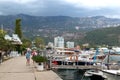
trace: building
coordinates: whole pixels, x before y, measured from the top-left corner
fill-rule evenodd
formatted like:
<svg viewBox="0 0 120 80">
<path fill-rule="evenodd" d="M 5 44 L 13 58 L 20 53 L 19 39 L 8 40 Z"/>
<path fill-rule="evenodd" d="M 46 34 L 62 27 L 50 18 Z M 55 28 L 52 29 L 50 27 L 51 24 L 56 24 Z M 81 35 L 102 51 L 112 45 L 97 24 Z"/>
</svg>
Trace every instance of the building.
<svg viewBox="0 0 120 80">
<path fill-rule="evenodd" d="M 66 47 L 69 48 L 74 48 L 74 42 L 72 42 L 68 41 L 67 43 L 66 41 Z"/>
<path fill-rule="evenodd" d="M 57 37 L 55 37 L 54 40 L 54 46 L 60 48 L 64 48 L 64 38 L 59 36 Z"/>
<path fill-rule="evenodd" d="M 54 48 L 52 47 L 54 46 L 52 42 L 49 42 L 48 45 L 48 47 Z"/>
<path fill-rule="evenodd" d="M 12 37 L 8 35 L 5 35 L 4 39 L 5 37 L 5 40 L 8 40 L 12 42 L 12 44 L 20 44 L 21 46 L 22 43 L 20 39 L 17 34 L 12 34 Z"/>
</svg>

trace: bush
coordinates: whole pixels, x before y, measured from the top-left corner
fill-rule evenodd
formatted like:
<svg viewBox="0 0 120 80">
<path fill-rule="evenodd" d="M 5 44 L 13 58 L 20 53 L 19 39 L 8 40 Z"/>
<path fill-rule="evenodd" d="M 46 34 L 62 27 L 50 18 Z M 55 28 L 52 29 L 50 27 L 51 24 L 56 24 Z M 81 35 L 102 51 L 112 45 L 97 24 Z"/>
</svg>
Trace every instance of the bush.
<svg viewBox="0 0 120 80">
<path fill-rule="evenodd" d="M 33 61 L 37 62 L 38 63 L 42 62 L 46 62 L 47 60 L 48 59 L 42 56 L 38 55 L 36 56 L 34 56 L 32 57 Z"/>
</svg>

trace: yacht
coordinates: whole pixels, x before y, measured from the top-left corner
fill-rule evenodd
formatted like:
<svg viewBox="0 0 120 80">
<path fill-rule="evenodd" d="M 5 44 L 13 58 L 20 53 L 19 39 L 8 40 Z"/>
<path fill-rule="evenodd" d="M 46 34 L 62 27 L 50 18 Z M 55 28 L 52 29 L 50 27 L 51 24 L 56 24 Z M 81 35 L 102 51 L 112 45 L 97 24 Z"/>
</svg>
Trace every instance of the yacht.
<svg viewBox="0 0 120 80">
<path fill-rule="evenodd" d="M 97 80 L 95 79 L 100 80 L 107 80 L 107 76 L 103 74 L 103 72 L 99 70 L 95 69 L 93 70 L 87 70 L 84 75 L 85 76 L 90 78 L 90 80 Z"/>
<path fill-rule="evenodd" d="M 105 61 L 104 65 L 106 65 L 106 68 L 103 67 L 102 71 L 104 75 L 106 75 L 108 78 L 108 80 L 119 80 L 120 78 L 120 55 L 118 54 L 110 54 L 105 58 L 104 63 Z"/>
</svg>

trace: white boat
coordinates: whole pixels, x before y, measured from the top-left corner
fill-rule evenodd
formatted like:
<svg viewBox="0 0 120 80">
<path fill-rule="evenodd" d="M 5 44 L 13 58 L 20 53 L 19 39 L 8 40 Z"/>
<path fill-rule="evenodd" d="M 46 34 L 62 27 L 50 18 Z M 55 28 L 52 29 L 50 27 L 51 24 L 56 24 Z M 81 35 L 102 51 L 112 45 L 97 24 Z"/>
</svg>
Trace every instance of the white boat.
<svg viewBox="0 0 120 80">
<path fill-rule="evenodd" d="M 102 70 L 103 74 L 107 76 L 107 80 L 120 80 L 120 70 Z"/>
<path fill-rule="evenodd" d="M 81 50 L 76 50 L 62 49 L 56 49 L 54 52 L 54 54 L 51 54 L 53 63 L 53 65 L 55 61 L 55 64 L 60 65 L 81 65 L 79 66 L 84 65 L 93 65 L 95 63 L 101 63 L 102 59 L 100 58 L 104 56 L 104 55 L 99 53 L 98 51 L 94 50 L 87 51 Z"/>
<path fill-rule="evenodd" d="M 120 76 L 120 70 L 101 70 L 104 72 L 112 74 L 118 76 Z"/>
<path fill-rule="evenodd" d="M 97 80 L 95 79 L 100 80 L 107 80 L 107 76 L 104 75 L 102 71 L 98 70 L 89 70 L 85 72 L 84 76 L 91 78 L 89 79 L 92 80 Z"/>
<path fill-rule="evenodd" d="M 120 80 L 120 55 L 116 54 L 108 54 L 108 56 L 106 57 L 104 61 L 107 69 L 102 68 L 104 69 L 102 69 L 103 74 L 107 76 L 108 78 L 108 80 Z"/>
</svg>

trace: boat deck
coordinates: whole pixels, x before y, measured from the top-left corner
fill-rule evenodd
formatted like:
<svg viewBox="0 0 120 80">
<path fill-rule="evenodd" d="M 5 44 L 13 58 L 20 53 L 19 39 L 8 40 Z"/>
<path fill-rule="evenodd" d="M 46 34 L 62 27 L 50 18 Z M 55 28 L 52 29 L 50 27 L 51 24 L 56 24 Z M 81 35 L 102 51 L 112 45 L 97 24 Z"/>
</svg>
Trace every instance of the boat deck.
<svg viewBox="0 0 120 80">
<path fill-rule="evenodd" d="M 120 75 L 120 70 L 101 70 L 104 72 L 117 75 Z"/>
</svg>

